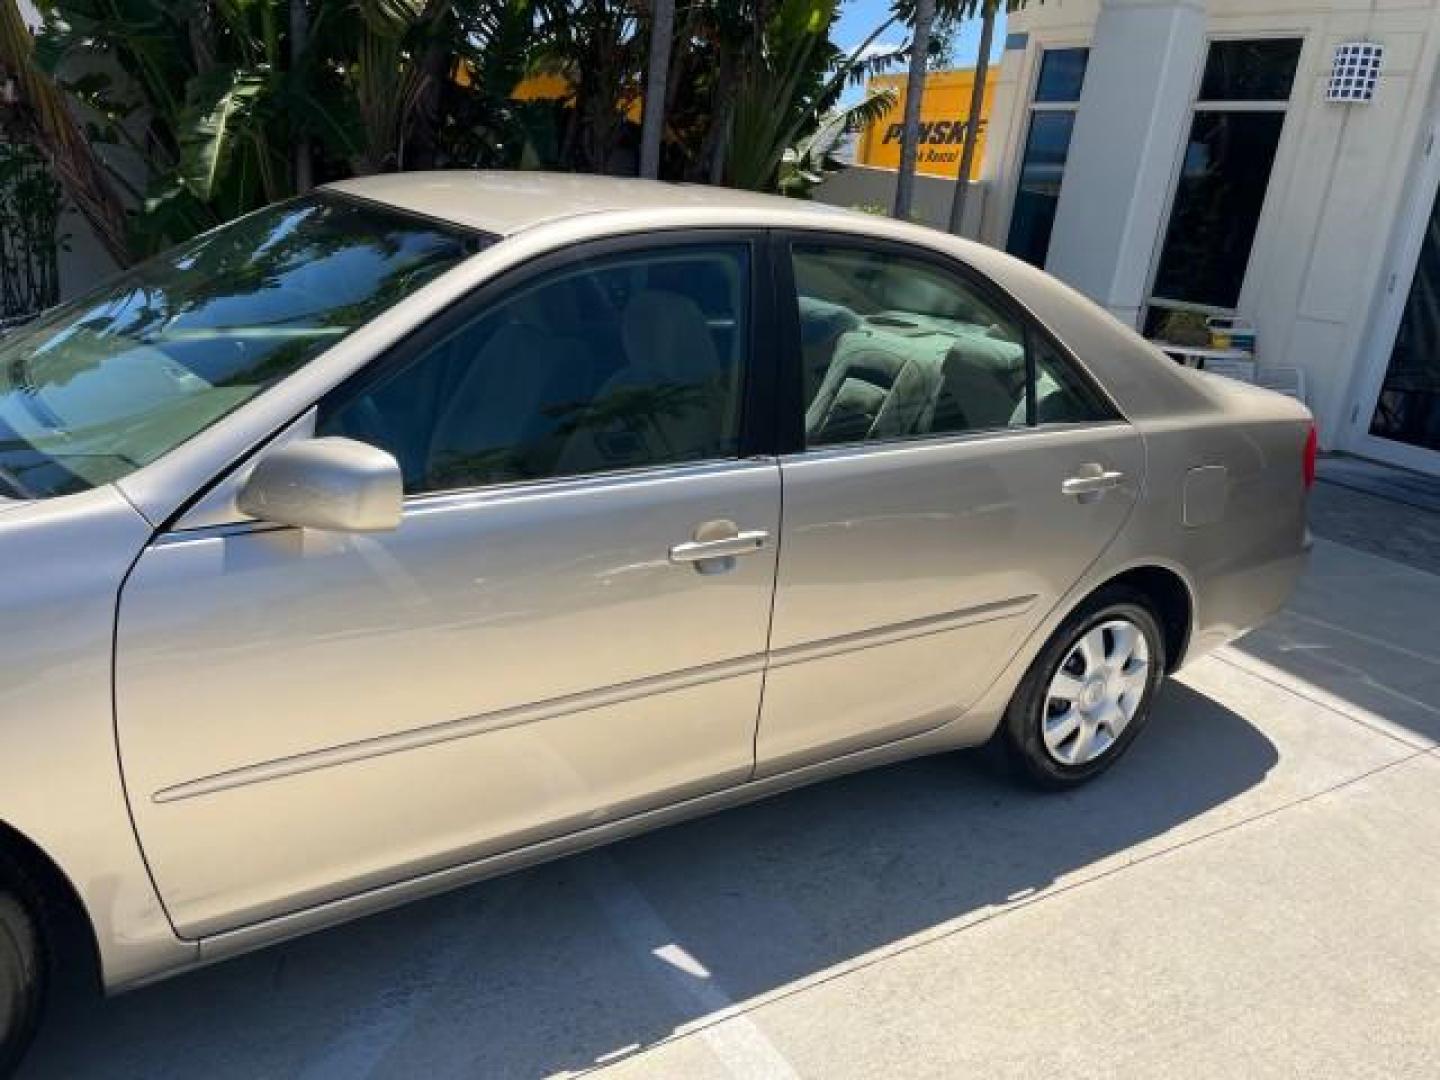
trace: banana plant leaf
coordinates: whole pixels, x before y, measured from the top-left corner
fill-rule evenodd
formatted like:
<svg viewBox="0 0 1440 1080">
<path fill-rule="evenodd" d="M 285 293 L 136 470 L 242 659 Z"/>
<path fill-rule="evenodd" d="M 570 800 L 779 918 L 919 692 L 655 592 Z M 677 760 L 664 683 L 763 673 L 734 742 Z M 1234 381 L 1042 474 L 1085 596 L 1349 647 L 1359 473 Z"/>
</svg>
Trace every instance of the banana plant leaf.
<svg viewBox="0 0 1440 1080">
<path fill-rule="evenodd" d="M 183 184 L 195 197 L 207 203 L 215 199 L 238 154 L 244 151 L 267 153 L 269 148 L 254 146 L 254 125 L 266 95 L 272 88 L 272 78 L 268 72 L 218 68 L 191 81 L 185 106 L 179 117 L 180 175 Z"/>
</svg>

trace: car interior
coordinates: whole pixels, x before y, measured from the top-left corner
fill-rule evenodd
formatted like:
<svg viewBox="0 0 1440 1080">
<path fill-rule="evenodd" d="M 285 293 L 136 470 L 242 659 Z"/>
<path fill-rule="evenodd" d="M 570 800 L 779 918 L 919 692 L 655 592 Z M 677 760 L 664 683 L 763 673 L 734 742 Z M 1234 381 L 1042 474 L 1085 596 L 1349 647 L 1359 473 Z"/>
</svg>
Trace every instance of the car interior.
<svg viewBox="0 0 1440 1080">
<path fill-rule="evenodd" d="M 748 278 L 745 247 L 719 245 L 600 260 L 537 283 L 485 313 L 359 396 L 322 414 L 319 433 L 345 435 L 382 447 L 399 459 L 407 493 L 417 493 L 733 456 L 738 450 Z M 794 258 L 806 407 L 805 444 L 814 447 L 1019 427 L 1027 424 L 1026 334 L 967 285 L 922 263 L 859 249 L 796 246 Z M 1094 411 L 1084 387 L 1044 350 L 1037 356 L 1036 413 L 1040 423 L 1088 418 Z"/>
<path fill-rule="evenodd" d="M 967 285 L 920 262 L 856 249 L 798 245 L 793 252 L 807 401 L 806 437 L 809 447 L 936 434 L 974 432 L 1024 426 L 1027 422 L 1026 334 L 1015 321 L 1001 314 Z M 1037 342 L 1035 395 L 1037 423 L 1052 423 L 1093 418 L 1097 410 L 1092 397 L 1044 342 Z"/>
<path fill-rule="evenodd" d="M 808 446 L 1006 427 L 1025 423 L 1026 369 L 1023 336 L 1017 328 L 973 296 L 923 266 L 855 250 L 802 246 L 795 249 L 794 260 L 809 405 L 805 419 Z"/>
<path fill-rule="evenodd" d="M 580 475 L 652 464 L 730 456 L 738 450 L 742 332 L 745 323 L 744 248 L 656 255 L 600 263 L 547 280 L 516 295 L 416 359 L 388 380 L 320 419 L 322 433 L 345 435 L 386 448 L 400 461 L 407 492 L 433 491 L 562 475 Z"/>
</svg>

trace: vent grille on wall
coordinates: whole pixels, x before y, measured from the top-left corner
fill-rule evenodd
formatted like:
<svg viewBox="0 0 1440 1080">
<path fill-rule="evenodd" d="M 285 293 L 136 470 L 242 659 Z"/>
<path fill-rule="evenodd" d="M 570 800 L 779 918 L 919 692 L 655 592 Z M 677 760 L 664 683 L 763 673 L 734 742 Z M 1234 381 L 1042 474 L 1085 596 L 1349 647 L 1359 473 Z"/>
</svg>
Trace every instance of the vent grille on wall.
<svg viewBox="0 0 1440 1080">
<path fill-rule="evenodd" d="M 1327 88 L 1326 99 L 1331 102 L 1350 103 L 1370 103 L 1374 99 L 1383 63 L 1384 45 L 1371 42 L 1348 42 L 1336 46 L 1332 72 Z"/>
</svg>

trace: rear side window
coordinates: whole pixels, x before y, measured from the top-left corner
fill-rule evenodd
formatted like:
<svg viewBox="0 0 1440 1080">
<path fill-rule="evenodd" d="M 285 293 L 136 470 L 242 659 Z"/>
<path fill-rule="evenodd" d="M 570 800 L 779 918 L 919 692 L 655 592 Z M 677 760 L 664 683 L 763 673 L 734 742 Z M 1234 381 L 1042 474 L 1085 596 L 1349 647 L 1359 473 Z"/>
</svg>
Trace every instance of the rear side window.
<svg viewBox="0 0 1440 1080">
<path fill-rule="evenodd" d="M 807 448 L 1019 428 L 1042 423 L 1079 422 L 1112 418 L 1102 401 L 1050 342 L 971 283 L 922 259 L 854 246 L 801 243 L 792 246 L 791 257 L 798 304 Z"/>
<path fill-rule="evenodd" d="M 1035 365 L 1032 395 L 1035 405 L 1034 422 L 1038 424 L 1079 423 L 1115 419 L 1113 412 L 1088 382 L 1077 373 L 1072 364 L 1047 338 L 1035 332 L 1029 339 Z"/>
<path fill-rule="evenodd" d="M 320 433 L 355 438 L 391 452 L 401 464 L 407 493 L 414 494 L 736 457 L 739 451 L 742 386 L 749 340 L 750 251 L 745 244 L 717 244 L 597 257 L 518 287 L 389 375 L 321 412 Z"/>
</svg>

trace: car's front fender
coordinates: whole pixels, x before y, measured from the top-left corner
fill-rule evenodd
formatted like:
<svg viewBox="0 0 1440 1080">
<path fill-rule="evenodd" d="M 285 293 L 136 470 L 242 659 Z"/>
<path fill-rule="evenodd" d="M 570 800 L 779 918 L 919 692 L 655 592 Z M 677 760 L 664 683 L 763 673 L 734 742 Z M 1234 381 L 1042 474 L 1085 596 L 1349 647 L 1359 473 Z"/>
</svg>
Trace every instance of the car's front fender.
<svg viewBox="0 0 1440 1080">
<path fill-rule="evenodd" d="M 123 579 L 152 533 L 149 525 L 112 485 L 78 495 L 5 507 L 0 519 L 0 618 L 5 633 L 0 662 L 0 820 L 35 844 L 68 878 L 86 909 L 98 947 L 104 983 L 112 989 L 192 961 L 198 947 L 177 938 L 156 894 L 134 834 L 119 769 L 111 694 L 116 602 Z M 183 674 L 177 674 L 176 693 L 185 693 Z"/>
</svg>

